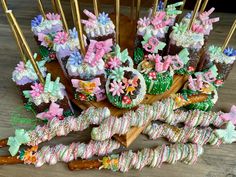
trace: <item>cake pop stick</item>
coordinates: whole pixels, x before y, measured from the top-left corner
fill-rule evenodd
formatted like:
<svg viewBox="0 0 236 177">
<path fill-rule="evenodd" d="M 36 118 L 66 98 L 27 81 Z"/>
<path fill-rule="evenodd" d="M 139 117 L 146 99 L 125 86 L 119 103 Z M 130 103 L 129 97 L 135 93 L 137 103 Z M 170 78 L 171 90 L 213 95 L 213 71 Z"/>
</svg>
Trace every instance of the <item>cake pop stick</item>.
<svg viewBox="0 0 236 177">
<path fill-rule="evenodd" d="M 184 9 L 184 5 L 185 7 L 186 0 L 181 1 L 183 2 L 183 3 L 180 8 L 180 11 L 183 11 Z"/>
<path fill-rule="evenodd" d="M 154 17 L 156 13 L 158 5 L 158 0 L 154 0 L 152 13 L 152 17 Z"/>
<path fill-rule="evenodd" d="M 98 4 L 97 0 L 93 0 L 94 12 L 94 13 L 96 16 L 97 18 L 98 16 L 98 12 L 99 14 L 98 9 Z"/>
<path fill-rule="evenodd" d="M 38 125 L 34 130 L 26 131 L 22 129 L 18 130 L 16 130 L 15 135 L 14 137 L 9 137 L 6 145 L 6 139 L 0 141 L 2 145 L 1 146 L 3 147 L 7 145 L 9 145 L 11 154 L 14 155 L 16 154 L 21 144 L 26 144 L 30 146 L 35 146 L 43 142 L 50 140 L 55 137 L 58 136 L 64 136 L 73 131 L 82 131 L 87 128 L 92 124 L 99 124 L 110 115 L 110 112 L 108 108 L 97 108 L 91 107 L 81 113 L 81 115 L 77 117 L 71 116 L 64 118 L 64 120 L 60 120 L 56 117 L 54 118 L 45 125 L 42 126 Z"/>
<path fill-rule="evenodd" d="M 34 146 L 28 149 L 19 151 L 19 155 L 16 159 L 16 156 L 12 157 L 11 156 L 7 157 L 0 157 L 0 165 L 7 164 L 18 164 L 16 163 L 34 164 L 36 168 L 37 167 L 41 167 L 43 165 L 47 163 L 50 165 L 54 165 L 58 162 L 60 161 L 65 162 L 69 162 L 78 158 L 86 159 L 90 158 L 95 155 L 102 156 L 103 156 L 110 153 L 114 150 L 119 148 L 120 147 L 120 143 L 114 140 L 109 140 L 105 141 L 91 141 L 87 144 L 78 142 L 77 143 L 73 143 L 69 145 L 65 145 L 61 144 L 53 146 L 43 146 L 39 151 L 37 146 Z"/>
<path fill-rule="evenodd" d="M 123 152 L 119 155 L 120 154 L 114 154 L 103 158 L 103 159 L 95 161 L 95 160 L 91 161 L 89 160 L 83 161 L 79 160 L 68 163 L 68 167 L 70 170 L 93 169 L 91 168 L 108 169 L 115 171 L 126 172 L 131 169 L 136 169 L 141 170 L 144 166 L 155 167 L 160 167 L 164 162 L 172 164 L 177 163 L 175 162 L 180 161 L 186 164 L 194 164 L 197 160 L 198 156 L 203 155 L 203 150 L 202 146 L 194 144 L 175 144 L 169 146 L 165 145 L 159 146 L 153 149 L 149 148 L 145 148 L 137 152 L 127 151 Z"/>
<path fill-rule="evenodd" d="M 27 62 L 27 60 L 23 50 L 22 46 L 20 42 L 20 40 L 17 33 L 16 34 L 16 30 L 14 26 L 11 22 L 9 18 L 8 17 L 7 15 L 7 19 L 12 31 L 14 37 L 16 41 L 17 46 L 19 50 L 19 52 L 21 56 L 22 61 L 25 63 Z M 0 0 L 2 1 L 2 5 L 5 12 L 9 9 L 8 8 L 5 0 Z"/>
<path fill-rule="evenodd" d="M 200 13 L 204 12 L 209 0 L 204 0 L 204 1 L 201 7 L 200 12 Z"/>
<path fill-rule="evenodd" d="M 64 28 L 67 33 L 68 33 L 68 27 L 64 12 L 62 7 L 61 2 L 60 0 L 55 0 L 56 5 L 59 12 L 60 13 Z"/>
<path fill-rule="evenodd" d="M 136 9 L 136 22 L 139 18 L 140 10 L 141 0 L 137 0 Z"/>
<path fill-rule="evenodd" d="M 226 125 L 226 127 L 222 127 L 221 129 L 214 129 L 214 130 L 209 127 L 202 129 L 190 127 L 179 128 L 179 127 L 171 125 L 164 123 L 161 124 L 153 123 L 146 127 L 142 133 L 148 135 L 150 139 L 157 139 L 163 137 L 167 139 L 169 141 L 175 143 L 183 143 L 190 142 L 196 144 L 203 145 L 208 143 L 211 145 L 216 145 L 218 146 L 222 144 L 228 144 L 232 143 L 236 141 L 236 134 L 235 127 L 231 121 L 229 121 Z M 224 136 L 227 134 L 219 135 L 223 133 L 220 132 L 228 132 L 228 135 L 232 135 L 230 136 Z"/>
<path fill-rule="evenodd" d="M 76 0 L 71 0 L 71 6 L 72 10 L 73 18 L 76 28 L 78 32 L 78 35 L 80 44 L 80 48 L 83 55 L 85 56 L 86 53 L 84 41 L 82 28 L 80 14 L 78 1 Z"/>
<path fill-rule="evenodd" d="M 119 46 L 120 42 L 120 33 L 119 35 L 120 31 L 120 0 L 116 0 L 116 42 Z"/>
<path fill-rule="evenodd" d="M 222 47 L 222 50 L 224 50 L 227 46 L 230 40 L 233 35 L 236 28 L 236 19 L 235 19 L 233 24 L 226 38 Z"/>
<path fill-rule="evenodd" d="M 43 5 L 41 0 L 36 1 L 38 2 L 38 7 L 43 17 L 46 18 L 46 16 Z"/>
<path fill-rule="evenodd" d="M 200 7 L 201 3 L 202 0 L 197 0 L 197 2 L 194 8 L 194 9 L 190 22 L 188 26 L 188 30 L 191 30 L 192 29 L 192 25 L 193 25 L 195 20 L 197 16 L 198 11 Z"/>
<path fill-rule="evenodd" d="M 134 126 L 138 127 L 142 127 L 146 125 L 152 120 L 157 120 L 161 119 L 168 121 L 172 117 L 174 110 L 193 101 L 199 101 L 199 99 L 196 99 L 199 95 L 195 96 L 194 98 L 194 96 L 190 99 L 184 103 L 183 99 L 179 100 L 175 97 L 174 99 L 170 97 L 161 101 L 156 102 L 151 105 L 144 104 L 139 106 L 136 111 L 130 111 L 124 114 L 121 118 L 113 117 L 112 116 L 102 122 L 99 127 L 93 128 L 91 135 L 92 139 L 97 140 L 103 140 L 111 138 L 112 136 L 116 134 L 121 135 L 127 133 L 130 129 L 130 128 Z M 199 97 L 204 100 L 208 97 Z"/>
<path fill-rule="evenodd" d="M 40 82 L 43 84 L 44 84 L 44 79 L 41 72 L 40 71 L 37 64 L 36 65 L 36 61 L 35 61 L 31 51 L 27 42 L 26 41 L 20 28 L 11 10 L 7 10 L 6 13 L 7 16 L 11 22 L 14 26 L 17 34 L 18 34 L 19 38 L 22 43 L 24 49 L 31 62 L 36 74 L 37 74 L 38 77 Z"/>
<path fill-rule="evenodd" d="M 164 11 L 166 9 L 167 3 L 168 0 L 164 0 L 164 6 L 163 4 L 164 7 Z"/>
</svg>

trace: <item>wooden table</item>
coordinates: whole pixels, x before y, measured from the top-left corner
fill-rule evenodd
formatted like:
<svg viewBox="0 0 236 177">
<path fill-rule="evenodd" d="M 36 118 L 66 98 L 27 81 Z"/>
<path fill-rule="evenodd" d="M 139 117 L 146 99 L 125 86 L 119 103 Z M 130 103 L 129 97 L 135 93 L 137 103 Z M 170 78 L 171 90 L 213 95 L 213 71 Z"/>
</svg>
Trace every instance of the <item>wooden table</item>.
<svg viewBox="0 0 236 177">
<path fill-rule="evenodd" d="M 70 172 L 67 168 L 66 164 L 62 163 L 52 166 L 48 166 L 46 165 L 38 169 L 28 165 L 0 166 L 0 177 L 20 177 L 25 176 L 29 177 L 34 176 L 43 177 L 50 176 L 72 176 L 81 177 L 100 176 L 107 177 L 112 175 L 117 176 L 125 176 L 129 177 L 134 176 L 162 177 L 166 176 L 177 177 L 187 177 L 191 176 L 196 177 L 232 177 L 236 176 L 236 144 L 230 145 L 223 145 L 219 148 L 209 146 L 205 146 L 205 152 L 198 160 L 197 164 L 190 166 L 179 163 L 175 165 L 169 165 L 165 164 L 160 168 L 145 168 L 141 171 L 133 170 L 125 174 L 108 171 L 104 170 L 100 171 L 95 170 L 89 171 L 84 171 Z M 11 79 L 11 73 L 16 64 L 19 60 L 19 55 L 8 25 L 6 19 L 3 15 L 1 7 L 0 10 L 0 63 L 0 100 L 0 139 L 12 135 L 14 132 L 14 128 L 12 125 L 10 116 L 22 108 L 22 115 L 24 116 L 33 117 L 30 113 L 25 112 L 22 107 L 22 103 L 18 94 L 15 86 Z M 21 0 L 17 1 L 9 0 L 9 5 L 14 11 L 20 24 L 23 29 L 25 34 L 33 49 L 37 49 L 30 30 L 30 20 L 38 13 L 35 2 L 32 2 L 28 0 Z M 218 110 L 229 111 L 231 105 L 236 103 L 236 94 L 235 90 L 236 86 L 236 67 L 234 67 L 230 75 L 223 88 L 219 90 L 219 100 L 213 110 Z M 221 22 L 215 26 L 215 29 L 210 38 L 210 42 L 216 44 L 220 45 L 231 25 L 236 14 L 226 14 L 220 13 L 218 14 L 221 18 Z M 49 142 L 42 145 L 62 143 L 68 144 L 74 141 L 87 141 L 90 139 L 89 134 L 92 129 L 87 129 L 86 131 L 79 133 L 73 133 L 66 137 L 56 138 Z M 134 150 L 145 147 L 154 147 L 164 142 L 162 140 L 158 141 L 154 141 L 148 140 L 145 136 L 141 135 L 129 148 Z M 0 149 L 0 155 L 8 155 L 6 147 L 5 149 Z M 236 37 L 231 42 L 232 46 L 236 47 Z"/>
</svg>

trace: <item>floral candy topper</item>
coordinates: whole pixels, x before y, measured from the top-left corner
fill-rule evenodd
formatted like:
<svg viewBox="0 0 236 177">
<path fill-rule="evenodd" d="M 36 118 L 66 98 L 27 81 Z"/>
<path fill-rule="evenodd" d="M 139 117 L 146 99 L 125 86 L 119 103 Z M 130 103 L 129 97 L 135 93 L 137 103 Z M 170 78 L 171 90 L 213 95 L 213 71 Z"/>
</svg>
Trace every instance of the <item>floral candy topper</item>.
<svg viewBox="0 0 236 177">
<path fill-rule="evenodd" d="M 10 146 L 9 151 L 12 156 L 16 155 L 19 149 L 19 148 L 21 145 L 22 144 L 28 143 L 30 140 L 30 138 L 27 132 L 23 129 L 16 129 L 15 132 L 15 137 L 9 137 L 8 140 L 7 145 L 9 145 Z"/>
<path fill-rule="evenodd" d="M 44 19 L 42 15 L 39 15 L 35 17 L 33 18 L 35 19 L 31 20 L 31 25 L 32 27 L 36 27 L 40 25 Z"/>
<path fill-rule="evenodd" d="M 215 55 L 221 53 L 222 53 L 222 48 L 220 47 L 216 47 L 218 46 L 211 45 L 208 50 L 211 54 Z"/>
<path fill-rule="evenodd" d="M 82 64 L 83 60 L 82 56 L 81 55 L 78 51 L 73 52 L 72 55 L 71 53 L 69 58 L 68 61 L 71 65 L 78 66 Z"/>
<path fill-rule="evenodd" d="M 181 14 L 183 12 L 181 10 L 177 10 L 176 7 L 182 6 L 183 4 L 182 0 L 181 2 L 178 2 L 173 4 L 167 5 L 166 9 L 166 13 L 168 16 L 177 15 Z"/>
<path fill-rule="evenodd" d="M 183 34 L 187 31 L 187 27 L 188 27 L 186 23 L 179 22 L 181 23 L 176 23 L 173 27 L 173 31 L 177 34 Z"/>
<path fill-rule="evenodd" d="M 86 54 L 84 58 L 84 61 L 88 63 L 92 66 L 94 66 L 96 65 L 98 61 L 102 60 L 102 57 L 107 53 L 111 51 L 111 48 L 113 44 L 112 39 L 108 39 L 105 41 L 99 41 L 91 40 Z"/>
<path fill-rule="evenodd" d="M 72 39 L 77 39 L 78 37 L 78 33 L 75 27 L 73 29 L 69 29 L 69 34 Z"/>
<path fill-rule="evenodd" d="M 155 53 L 153 54 L 158 53 L 159 50 L 163 50 L 163 49 L 166 45 L 167 44 L 163 42 L 158 40 L 158 39 L 151 35 L 150 31 L 148 32 L 146 32 L 146 33 L 143 38 L 144 38 L 144 41 L 141 42 L 143 46 L 144 49 L 148 52 Z"/>
<path fill-rule="evenodd" d="M 57 104 L 53 102 L 50 105 L 49 110 L 47 112 L 43 112 L 36 115 L 37 118 L 44 120 L 49 120 L 49 121 L 53 119 L 55 117 L 59 118 L 57 119 L 62 119 L 63 113 L 63 108 L 60 108 L 60 105 Z"/>
<path fill-rule="evenodd" d="M 44 89 L 43 85 L 40 83 L 36 83 L 33 85 L 31 85 L 32 90 L 29 92 L 30 94 L 33 98 L 38 97 L 43 93 Z"/>
<path fill-rule="evenodd" d="M 89 95 L 93 95 L 99 92 L 100 92 L 100 88 L 98 87 L 102 84 L 101 83 L 99 78 L 94 78 L 96 79 L 93 79 L 89 81 L 85 81 L 77 79 L 72 79 L 71 81 L 74 88 L 76 88 L 76 91 Z"/>
<path fill-rule="evenodd" d="M 202 21 L 203 25 L 211 25 L 211 24 L 219 21 L 219 17 L 213 18 L 210 19 L 209 17 L 213 12 L 213 11 L 216 9 L 212 7 L 209 11 L 204 12 L 200 14 L 199 15 L 199 19 Z"/>
<path fill-rule="evenodd" d="M 228 56 L 236 56 L 236 50 L 234 50 L 234 48 L 227 47 L 224 51 L 224 54 Z"/>
<path fill-rule="evenodd" d="M 60 20 L 60 15 L 59 14 L 49 13 L 47 15 L 46 13 L 46 18 L 49 20 Z"/>
<path fill-rule="evenodd" d="M 63 31 L 64 32 L 57 32 L 57 34 L 56 34 L 54 39 L 54 43 L 59 44 L 65 44 L 68 40 L 69 36 L 68 33 L 67 33 Z"/>
<path fill-rule="evenodd" d="M 111 71 L 110 78 L 114 80 L 114 81 L 121 82 L 124 76 L 124 71 L 122 67 L 119 67 Z"/>
<path fill-rule="evenodd" d="M 162 11 L 158 13 L 156 13 L 156 15 L 152 18 L 151 23 L 154 27 L 155 29 L 159 29 L 164 27 L 170 24 L 171 20 L 169 19 L 165 20 L 166 13 Z"/>
<path fill-rule="evenodd" d="M 112 94 L 112 96 L 117 96 L 115 95 L 120 96 L 122 96 L 120 95 L 124 93 L 124 89 L 126 88 L 123 84 L 122 82 L 118 82 L 114 80 L 112 81 L 114 82 L 110 83 L 110 87 L 111 86 L 109 90 Z"/>
<path fill-rule="evenodd" d="M 82 23 L 87 27 L 94 27 L 96 25 L 97 17 L 92 13 L 85 9 L 84 8 L 84 12 L 83 10 L 84 14 L 88 17 L 88 20 L 81 20 L 81 24 Z"/>
<path fill-rule="evenodd" d="M 97 18 L 99 23 L 102 23 L 100 24 L 105 25 L 111 21 L 107 13 L 103 12 L 101 13 L 99 13 L 98 18 Z"/>
</svg>

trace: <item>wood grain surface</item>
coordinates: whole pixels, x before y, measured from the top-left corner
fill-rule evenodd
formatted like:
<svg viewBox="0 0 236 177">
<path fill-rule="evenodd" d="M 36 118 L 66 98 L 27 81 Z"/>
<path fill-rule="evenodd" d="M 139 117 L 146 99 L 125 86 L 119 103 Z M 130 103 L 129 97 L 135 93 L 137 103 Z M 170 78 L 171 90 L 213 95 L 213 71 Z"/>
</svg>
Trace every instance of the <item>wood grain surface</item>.
<svg viewBox="0 0 236 177">
<path fill-rule="evenodd" d="M 144 168 L 141 172 L 136 170 L 132 170 L 127 173 L 116 173 L 104 170 L 88 170 L 71 172 L 67 169 L 67 165 L 62 163 L 52 166 L 45 165 L 40 168 L 35 168 L 30 165 L 9 165 L 0 166 L 0 177 L 21 177 L 25 176 L 29 177 L 70 176 L 84 177 L 101 176 L 105 177 L 112 176 L 124 176 L 131 177 L 135 176 L 162 177 L 166 176 L 175 177 L 236 177 L 236 144 L 230 145 L 223 145 L 219 148 L 210 146 L 205 146 L 205 152 L 199 159 L 195 165 L 190 166 L 179 163 L 173 165 L 163 164 L 162 168 Z M 0 93 L 0 139 L 7 137 L 13 134 L 15 128 L 20 126 L 14 123 L 14 115 L 20 112 L 22 119 L 27 117 L 28 119 L 33 117 L 33 114 L 27 112 L 23 109 L 22 102 L 15 86 L 11 79 L 11 74 L 14 68 L 19 61 L 19 56 L 15 42 L 13 38 L 5 16 L 0 7 Z M 9 4 L 9 8 L 13 10 L 21 27 L 33 51 L 37 51 L 37 47 L 30 31 L 30 20 L 40 12 L 37 9 L 36 1 L 28 0 L 8 0 Z M 229 111 L 231 105 L 236 103 L 236 67 L 234 67 L 223 87 L 219 91 L 219 99 L 213 110 L 219 111 L 217 110 Z M 213 16 L 220 16 L 221 20 L 218 24 L 216 24 L 210 38 L 210 43 L 221 45 L 232 23 L 236 16 L 235 14 L 228 14 L 218 13 Z M 62 143 L 67 144 L 76 141 L 87 142 L 90 138 L 91 127 L 83 132 L 73 133 L 66 137 L 56 138 L 49 142 L 42 145 Z M 154 147 L 164 142 L 163 140 L 153 141 L 142 135 L 131 145 L 130 149 L 136 150 L 145 147 Z M 69 4 L 63 1 L 62 3 L 66 10 L 67 8 L 66 16 L 71 28 L 71 16 L 69 12 Z M 114 7 L 101 5 L 102 10 L 112 11 Z M 7 148 L 0 148 L 0 155 L 8 155 Z M 234 36 L 229 45 L 236 47 L 236 37 Z M 129 8 L 125 7 L 121 7 L 121 12 L 129 14 Z M 50 10 L 51 6 L 47 4 L 45 9 Z M 82 4 L 81 8 L 87 8 L 86 4 Z M 142 9 L 142 14 L 145 13 L 145 9 Z M 126 148 L 122 148 L 117 151 L 118 152 Z M 31 122 L 32 125 L 24 126 L 32 127 L 33 123 Z"/>
</svg>

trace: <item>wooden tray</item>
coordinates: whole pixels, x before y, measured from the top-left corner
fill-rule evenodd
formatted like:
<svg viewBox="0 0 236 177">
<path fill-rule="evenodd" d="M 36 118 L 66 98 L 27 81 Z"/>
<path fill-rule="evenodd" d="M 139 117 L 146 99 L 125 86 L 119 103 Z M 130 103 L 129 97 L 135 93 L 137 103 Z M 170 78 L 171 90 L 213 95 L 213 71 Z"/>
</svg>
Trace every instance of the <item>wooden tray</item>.
<svg viewBox="0 0 236 177">
<path fill-rule="evenodd" d="M 74 93 L 73 88 L 70 81 L 65 77 L 63 72 L 58 62 L 57 61 L 53 61 L 53 62 L 47 64 L 46 66 L 48 70 L 52 75 L 53 80 L 57 78 L 55 77 L 60 77 L 62 82 L 66 87 L 67 92 L 70 100 L 76 105 L 83 110 L 86 109 L 91 106 L 98 107 L 108 107 L 110 110 L 112 115 L 120 117 L 121 116 L 127 111 L 130 111 L 126 109 L 120 109 L 115 107 L 107 100 L 106 100 L 99 102 L 92 101 L 88 102 L 80 101 L 75 99 L 74 97 Z M 134 24 L 128 17 L 121 15 L 120 20 L 120 35 L 121 37 L 120 42 L 121 48 L 128 48 L 129 52 L 132 57 L 133 52 L 134 36 L 135 29 Z M 153 96 L 154 95 L 146 95 L 145 98 L 142 103 L 146 104 L 150 104 L 156 101 L 160 100 L 169 96 L 170 94 L 175 93 L 181 88 L 186 81 L 187 80 L 187 76 L 185 76 L 175 75 L 172 87 L 166 92 L 162 94 Z M 117 140 L 125 146 L 127 147 L 135 140 L 145 127 L 137 128 L 138 127 L 134 127 L 125 135 L 120 136 L 116 135 L 114 136 Z M 114 15 L 112 13 L 110 18 L 114 19 Z"/>
</svg>

